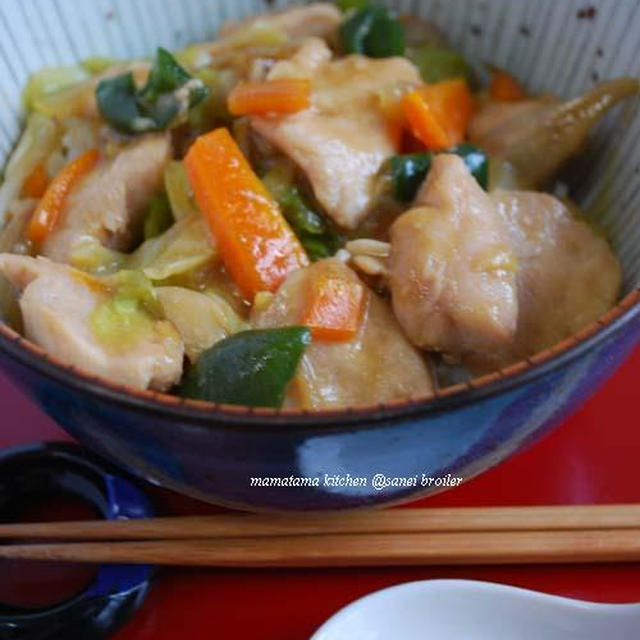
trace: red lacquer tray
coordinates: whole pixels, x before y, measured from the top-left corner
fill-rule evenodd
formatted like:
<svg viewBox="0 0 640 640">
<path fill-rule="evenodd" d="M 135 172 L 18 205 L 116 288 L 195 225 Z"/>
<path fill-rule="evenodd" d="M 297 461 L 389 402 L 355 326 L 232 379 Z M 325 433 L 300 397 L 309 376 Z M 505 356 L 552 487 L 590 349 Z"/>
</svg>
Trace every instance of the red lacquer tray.
<svg viewBox="0 0 640 640">
<path fill-rule="evenodd" d="M 208 640 L 214 637 L 241 640 L 305 640 L 330 615 L 352 600 L 380 588 L 406 581 L 434 578 L 463 578 L 495 581 L 572 597 L 604 602 L 640 602 L 640 565 L 617 565 L 549 566 L 497 568 L 479 567 L 284 571 L 174 570 L 161 572 L 149 597 L 138 615 L 116 636 L 116 640 Z M 566 504 L 640 502 L 640 418 L 635 406 L 639 391 L 640 351 L 636 352 L 621 370 L 581 411 L 536 446 L 456 490 L 410 505 L 417 508 L 429 506 Z M 3 417 L 0 447 L 66 437 L 51 421 L 0 377 Z M 159 494 L 160 503 L 168 513 L 208 512 L 211 508 L 167 493 Z"/>
</svg>

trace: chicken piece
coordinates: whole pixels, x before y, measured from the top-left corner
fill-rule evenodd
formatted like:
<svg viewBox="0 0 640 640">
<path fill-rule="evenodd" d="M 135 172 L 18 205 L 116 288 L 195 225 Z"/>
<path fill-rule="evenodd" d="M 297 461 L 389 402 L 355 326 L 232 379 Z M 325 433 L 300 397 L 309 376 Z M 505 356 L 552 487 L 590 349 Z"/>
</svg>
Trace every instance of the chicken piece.
<svg viewBox="0 0 640 640">
<path fill-rule="evenodd" d="M 372 59 L 356 55 L 330 62 L 330 53 L 325 43 L 313 39 L 306 42 L 292 60 L 280 62 L 269 73 L 270 78 L 295 77 L 310 77 L 313 82 L 312 108 L 294 114 L 280 117 L 255 117 L 250 121 L 255 131 L 293 160 L 306 173 L 317 199 L 337 224 L 346 229 L 355 229 L 371 209 L 374 197 L 375 178 L 385 160 L 396 152 L 388 121 L 381 109 L 381 97 L 398 95 L 405 89 L 421 84 L 419 71 L 405 58 Z"/>
<path fill-rule="evenodd" d="M 21 292 L 19 303 L 22 314 L 25 336 L 42 347 L 50 354 L 65 364 L 74 366 L 117 383 L 141 389 L 167 390 L 181 379 L 183 364 L 183 344 L 172 325 L 164 320 L 153 321 L 147 334 L 141 335 L 137 341 L 123 349 L 114 348 L 99 341 L 91 328 L 91 316 L 95 309 L 109 299 L 109 292 L 101 281 L 65 265 L 54 263 L 44 258 L 34 258 L 12 254 L 0 254 L 0 272 Z"/>
<path fill-rule="evenodd" d="M 117 153 L 115 157 L 103 162 L 70 193 L 55 228 L 42 245 L 41 254 L 57 262 L 73 264 L 73 255 L 84 242 L 96 242 L 106 247 L 119 250 L 129 250 L 140 234 L 145 210 L 152 198 L 163 185 L 164 169 L 170 158 L 171 149 L 169 137 L 164 134 L 153 134 L 142 137 Z"/>
<path fill-rule="evenodd" d="M 402 215 L 392 226 L 389 280 L 395 314 L 412 343 L 422 348 L 441 352 L 452 358 L 464 361 L 477 372 L 494 368 L 494 353 L 511 345 L 515 334 L 518 311 L 516 277 L 517 262 L 509 243 L 508 230 L 495 205 L 474 179 L 462 159 L 453 155 L 444 154 L 436 157 L 429 175 L 418 196 L 416 208 Z"/>
<path fill-rule="evenodd" d="M 331 51 L 323 40 L 319 38 L 309 38 L 303 42 L 290 59 L 278 62 L 268 73 L 268 79 L 272 80 L 284 78 L 307 78 L 312 79 L 316 71 L 324 66 L 331 61 L 332 55 Z"/>
<path fill-rule="evenodd" d="M 306 351 L 296 376 L 289 389 L 286 404 L 288 408 L 325 409 L 363 406 L 424 396 L 432 392 L 433 384 L 425 362 L 422 357 L 407 341 L 387 305 L 367 288 L 366 308 L 357 336 L 348 342 L 313 341 Z M 360 282 L 354 272 L 337 259 L 329 259 L 292 273 L 268 306 L 253 313 L 252 324 L 258 328 L 270 328 L 295 325 L 299 323 L 306 294 L 313 279 L 328 273 L 338 277 Z"/>
<path fill-rule="evenodd" d="M 562 202 L 548 194 L 516 191 L 496 191 L 491 196 L 508 228 L 511 242 L 519 264 L 517 279 L 519 312 L 517 330 L 513 346 L 503 357 L 503 365 L 528 357 L 561 341 L 594 321 L 614 305 L 620 292 L 622 272 L 619 262 L 604 239 L 596 234 L 586 223 L 575 218 Z"/>
<path fill-rule="evenodd" d="M 257 24 L 264 24 L 280 31 L 292 39 L 297 39 L 309 37 L 317 37 L 327 39 L 333 38 L 342 20 L 342 13 L 336 6 L 330 3 L 323 3 L 319 2 L 300 7 L 294 7 L 278 12 L 255 16 L 242 20 L 228 23 L 222 27 L 218 37 L 223 39 L 234 36 Z"/>
<path fill-rule="evenodd" d="M 469 133 L 471 142 L 482 148 L 489 154 L 507 161 L 515 167 L 522 185 L 528 188 L 536 188 L 548 182 L 564 164 L 582 151 L 590 132 L 614 105 L 638 93 L 640 82 L 632 78 L 619 78 L 601 84 L 580 97 L 564 102 L 552 96 L 542 96 L 536 99 L 513 102 L 487 102 L 471 121 Z"/>
</svg>

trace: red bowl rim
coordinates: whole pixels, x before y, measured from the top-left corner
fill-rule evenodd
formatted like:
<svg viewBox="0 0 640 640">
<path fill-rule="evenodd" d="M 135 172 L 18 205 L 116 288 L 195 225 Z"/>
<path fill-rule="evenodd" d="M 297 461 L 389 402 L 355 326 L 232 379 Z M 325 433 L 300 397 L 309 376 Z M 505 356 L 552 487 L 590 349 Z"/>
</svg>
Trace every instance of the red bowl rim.
<svg viewBox="0 0 640 640">
<path fill-rule="evenodd" d="M 570 362 L 592 349 L 640 314 L 640 287 L 630 293 L 607 313 L 580 331 L 558 344 L 525 360 L 491 374 L 435 392 L 429 396 L 359 408 L 340 410 L 278 410 L 225 405 L 189 399 L 153 391 L 142 391 L 101 378 L 74 366 L 64 364 L 34 343 L 26 339 L 6 324 L 0 321 L 0 351 L 21 364 L 76 391 L 88 394 L 136 412 L 156 412 L 164 418 L 171 417 L 193 424 L 248 428 L 283 427 L 288 429 L 318 427 L 328 428 L 395 421 L 440 413 L 455 408 L 459 408 L 524 385 Z"/>
</svg>

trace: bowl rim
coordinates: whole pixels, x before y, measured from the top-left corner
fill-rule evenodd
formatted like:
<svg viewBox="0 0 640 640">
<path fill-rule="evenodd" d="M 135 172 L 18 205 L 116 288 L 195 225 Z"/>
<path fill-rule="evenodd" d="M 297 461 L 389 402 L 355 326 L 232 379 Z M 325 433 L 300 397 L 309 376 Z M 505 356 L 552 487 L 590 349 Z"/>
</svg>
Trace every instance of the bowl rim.
<svg viewBox="0 0 640 640">
<path fill-rule="evenodd" d="M 174 418 L 192 426 L 250 430 L 261 431 L 286 427 L 287 432 L 307 431 L 311 428 L 322 428 L 323 432 L 381 425 L 439 414 L 452 409 L 459 409 L 523 386 L 575 360 L 594 348 L 640 316 L 640 287 L 636 287 L 614 307 L 591 324 L 556 345 L 533 356 L 499 371 L 441 390 L 436 390 L 430 396 L 363 407 L 314 411 L 308 410 L 276 410 L 219 404 L 184 398 L 155 391 L 139 390 L 110 381 L 71 365 L 66 365 L 26 338 L 0 320 L 0 352 L 24 366 L 75 391 L 96 397 L 101 401 L 117 404 L 132 412 L 160 414 L 163 419 Z"/>
</svg>

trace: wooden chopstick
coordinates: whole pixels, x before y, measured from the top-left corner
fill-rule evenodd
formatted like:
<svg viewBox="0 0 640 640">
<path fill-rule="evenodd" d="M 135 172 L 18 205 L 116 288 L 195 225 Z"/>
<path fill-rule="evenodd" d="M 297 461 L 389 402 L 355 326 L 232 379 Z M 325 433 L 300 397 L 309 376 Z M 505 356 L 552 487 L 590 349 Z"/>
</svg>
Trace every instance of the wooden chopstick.
<svg viewBox="0 0 640 640">
<path fill-rule="evenodd" d="M 255 537 L 217 539 L 73 543 L 0 546 L 0 558 L 50 560 L 99 563 L 137 563 L 164 565 L 251 568 L 386 566 L 430 565 L 613 562 L 640 561 L 640 533 L 640 529 L 426 533 L 352 534 L 332 535 Z"/>
<path fill-rule="evenodd" d="M 114 521 L 56 522 L 0 525 L 0 539 L 41 538 L 67 540 L 164 540 L 288 536 L 299 535 L 422 533 L 492 531 L 542 531 L 628 529 L 640 529 L 640 504 L 622 505 L 448 508 L 408 509 L 338 514 L 265 516 L 261 515 L 235 514 Z"/>
</svg>

